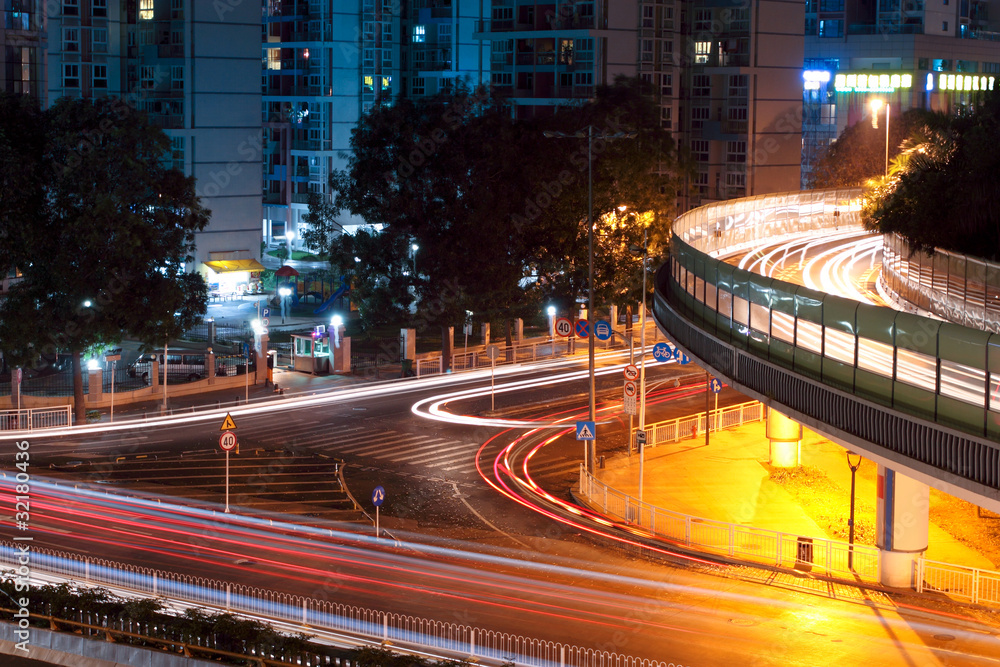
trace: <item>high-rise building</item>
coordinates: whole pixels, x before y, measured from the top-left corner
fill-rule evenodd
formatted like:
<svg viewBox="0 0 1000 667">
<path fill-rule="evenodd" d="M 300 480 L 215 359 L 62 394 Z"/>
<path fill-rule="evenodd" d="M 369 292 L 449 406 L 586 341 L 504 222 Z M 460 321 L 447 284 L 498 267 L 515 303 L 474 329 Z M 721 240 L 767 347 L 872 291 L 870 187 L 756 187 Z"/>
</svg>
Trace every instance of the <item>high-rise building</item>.
<svg viewBox="0 0 1000 667">
<path fill-rule="evenodd" d="M 507 93 L 518 117 L 545 114 L 592 97 L 595 85 L 612 84 L 617 76 L 641 77 L 658 98 L 661 123 L 697 161 L 696 177 L 683 194 L 679 206 L 684 209 L 715 200 L 797 188 L 799 182 L 801 97 L 802 7 L 797 3 L 769 0 L 733 5 L 703 0 L 568 0 L 541 2 L 493 0 L 489 22 L 484 22 L 480 35 L 491 43 L 492 85 Z"/>
<path fill-rule="evenodd" d="M 997 0 L 884 0 L 874 3 L 863 0 L 806 0 L 805 27 L 804 101 L 802 175 L 805 184 L 818 157 L 848 127 L 869 114 L 873 99 L 889 105 L 892 115 L 914 108 L 947 111 L 970 100 L 979 90 L 992 89 L 1000 72 L 1000 22 L 989 19 L 989 9 L 1000 10 Z"/>
<path fill-rule="evenodd" d="M 395 0 L 271 0 L 265 4 L 263 58 L 263 120 L 266 142 L 263 173 L 264 203 L 263 236 L 267 242 L 300 244 L 310 193 L 329 198 L 329 177 L 333 170 L 343 168 L 351 132 L 364 113 L 381 103 L 390 103 L 401 95 L 422 96 L 454 90 L 457 85 L 477 86 L 483 79 L 487 47 L 472 35 L 480 15 L 480 0 L 415 0 L 402 4 Z M 358 222 L 345 215 L 340 221 L 349 229 Z"/>
<path fill-rule="evenodd" d="M 227 267 L 218 261 L 257 259 L 260 255 L 260 191 L 262 146 L 260 120 L 259 56 L 260 10 L 251 3 L 192 0 L 49 0 L 48 30 L 47 95 L 49 104 L 60 97 L 91 98 L 117 95 L 144 112 L 170 137 L 173 165 L 197 179 L 196 188 L 204 206 L 212 211 L 209 227 L 196 235 L 196 258 L 193 269 L 203 272 L 210 283 L 219 282 Z"/>
<path fill-rule="evenodd" d="M 44 72 L 46 52 L 46 26 L 43 0 L 2 0 L 3 14 L 3 23 L 0 32 L 0 89 L 6 92 L 31 95 L 44 102 L 45 91 L 44 80 Z"/>
</svg>

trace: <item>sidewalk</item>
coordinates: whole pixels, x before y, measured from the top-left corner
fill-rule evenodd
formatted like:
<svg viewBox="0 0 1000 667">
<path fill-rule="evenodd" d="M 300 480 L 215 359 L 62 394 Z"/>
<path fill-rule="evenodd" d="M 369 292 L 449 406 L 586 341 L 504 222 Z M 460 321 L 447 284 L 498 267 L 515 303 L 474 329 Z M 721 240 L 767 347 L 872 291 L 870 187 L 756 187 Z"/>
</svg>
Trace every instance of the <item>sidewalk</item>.
<svg viewBox="0 0 1000 667">
<path fill-rule="evenodd" d="M 769 446 L 763 421 L 713 433 L 706 449 L 703 433 L 697 438 L 646 448 L 643 501 L 651 505 L 701 518 L 756 527 L 805 537 L 843 539 L 830 534 L 807 513 L 799 499 L 770 479 L 767 467 Z M 849 513 L 845 510 L 841 522 L 837 509 L 849 506 L 851 475 L 844 449 L 805 428 L 801 448 L 803 466 L 819 468 L 838 489 L 829 502 L 834 518 L 845 531 Z M 959 542 L 935 524 L 930 524 L 927 559 L 993 571 L 994 565 L 983 555 Z M 635 498 L 638 494 L 638 453 L 630 455 L 623 452 L 607 460 L 605 469 L 597 471 L 597 478 L 610 486 Z M 864 458 L 856 480 L 856 527 L 867 518 L 873 532 L 876 500 L 876 463 Z"/>
</svg>

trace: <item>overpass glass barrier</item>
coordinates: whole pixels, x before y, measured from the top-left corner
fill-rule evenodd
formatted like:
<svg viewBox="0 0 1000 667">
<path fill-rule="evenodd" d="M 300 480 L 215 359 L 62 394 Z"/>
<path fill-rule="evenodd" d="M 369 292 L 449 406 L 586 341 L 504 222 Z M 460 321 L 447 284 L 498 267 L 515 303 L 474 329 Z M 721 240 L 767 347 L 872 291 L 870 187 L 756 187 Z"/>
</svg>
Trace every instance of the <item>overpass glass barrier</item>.
<svg viewBox="0 0 1000 667">
<path fill-rule="evenodd" d="M 778 194 L 711 205 L 687 213 L 675 220 L 670 259 L 657 273 L 657 299 L 665 299 L 677 314 L 715 339 L 759 359 L 895 411 L 995 442 L 1000 441 L 1000 335 L 842 298 L 740 269 L 709 256 L 771 236 L 749 228 L 758 224 L 782 234 L 795 230 L 816 232 L 842 225 L 845 218 L 858 216 L 858 191 L 825 190 Z M 714 347 L 718 359 L 704 358 L 710 365 L 740 362 L 721 346 Z M 990 447 L 991 467 L 1000 464 L 996 448 Z M 797 211 L 805 214 L 806 220 L 792 221 Z"/>
</svg>

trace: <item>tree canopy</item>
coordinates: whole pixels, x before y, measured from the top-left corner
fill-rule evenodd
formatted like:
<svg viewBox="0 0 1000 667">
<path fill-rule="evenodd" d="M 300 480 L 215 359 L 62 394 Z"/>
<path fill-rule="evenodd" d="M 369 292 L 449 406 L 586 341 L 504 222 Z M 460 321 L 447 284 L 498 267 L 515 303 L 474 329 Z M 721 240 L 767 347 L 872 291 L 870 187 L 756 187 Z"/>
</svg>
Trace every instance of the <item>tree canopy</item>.
<svg viewBox="0 0 1000 667">
<path fill-rule="evenodd" d="M 814 188 L 839 187 L 852 187 L 864 185 L 869 179 L 881 177 L 885 172 L 886 144 L 885 113 L 878 114 L 878 127 L 874 127 L 870 115 L 850 126 L 827 148 L 817 161 L 809 175 L 809 187 Z M 902 113 L 893 113 L 890 118 L 888 144 L 890 160 L 896 158 L 901 150 L 901 144 L 919 127 L 924 123 L 927 111 L 912 109 Z"/>
<path fill-rule="evenodd" d="M 1000 171 L 1000 154 L 995 150 L 1000 143 L 1000 91 L 983 92 L 974 102 L 952 115 L 937 113 L 924 115 L 922 123 L 903 144 L 902 152 L 894 162 L 888 178 L 875 182 L 866 195 L 862 218 L 867 229 L 883 233 L 900 233 L 913 249 L 933 253 L 936 247 L 995 260 L 1000 259 L 1000 184 L 995 177 Z"/>
<path fill-rule="evenodd" d="M 397 314 L 407 310 L 414 294 L 419 300 L 415 321 L 446 326 L 463 322 L 466 309 L 482 320 L 503 321 L 537 312 L 543 299 L 570 311 L 587 286 L 588 126 L 593 130 L 593 207 L 595 226 L 595 288 L 600 305 L 636 298 L 640 263 L 629 255 L 628 245 L 642 242 L 642 223 L 652 224 L 653 240 L 665 238 L 678 181 L 676 155 L 669 134 L 660 128 L 659 111 L 633 79 L 599 88 L 595 102 L 559 110 L 550 117 L 515 121 L 510 106 L 484 89 L 419 100 L 404 99 L 366 114 L 352 134 L 352 152 L 346 169 L 332 178 L 337 207 L 349 210 L 391 240 L 380 244 L 344 236 L 334 241 L 331 253 L 341 271 L 354 271 L 353 287 L 367 295 L 381 289 L 388 293 L 377 300 L 385 309 L 391 301 Z M 635 138 L 610 140 L 606 135 L 636 133 Z M 382 316 L 369 311 L 361 317 L 372 324 Z M 576 135 L 563 138 L 545 138 L 546 134 Z"/>
<path fill-rule="evenodd" d="M 81 354 L 120 341 L 126 334 L 149 345 L 162 344 L 194 324 L 205 310 L 208 290 L 201 276 L 185 272 L 185 262 L 193 259 L 194 234 L 205 227 L 211 213 L 200 206 L 192 178 L 164 165 L 170 146 L 168 138 L 139 112 L 114 97 L 92 101 L 62 99 L 45 112 L 29 106 L 35 122 L 28 128 L 15 119 L 30 104 L 23 96 L 1 96 L 0 101 L 0 128 L 16 128 L 21 136 L 0 138 L 0 163 L 5 186 L 0 199 L 0 237 L 5 244 L 1 269 L 18 268 L 24 280 L 14 284 L 0 304 L 0 347 L 11 364 L 31 367 L 57 351 L 69 352 L 74 360 L 74 389 L 77 419 L 83 419 Z M 25 195 L 10 201 L 6 184 L 19 177 Z M 23 158 L 32 166 L 24 174 L 11 176 L 9 166 Z M 36 152 L 20 155 L 10 152 L 30 148 Z"/>
</svg>

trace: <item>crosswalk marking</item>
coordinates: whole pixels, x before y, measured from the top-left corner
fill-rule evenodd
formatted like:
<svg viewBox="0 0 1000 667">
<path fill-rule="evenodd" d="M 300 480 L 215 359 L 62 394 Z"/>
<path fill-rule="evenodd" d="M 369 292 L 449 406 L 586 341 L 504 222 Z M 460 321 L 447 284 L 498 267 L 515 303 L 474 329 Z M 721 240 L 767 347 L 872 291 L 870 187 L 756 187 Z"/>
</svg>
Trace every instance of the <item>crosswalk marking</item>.
<svg viewBox="0 0 1000 667">
<path fill-rule="evenodd" d="M 464 443 L 460 443 L 449 447 L 434 447 L 429 451 L 423 451 L 407 456 L 394 458 L 393 461 L 398 462 L 404 462 L 408 461 L 412 464 L 417 464 L 422 463 L 421 459 L 425 459 L 434 460 L 446 452 L 452 451 L 458 449 L 465 450 L 461 453 L 464 455 L 471 451 L 468 444 Z M 375 458 L 386 458 L 383 456 L 375 456 Z M 446 443 L 455 441 L 445 441 Z"/>
<path fill-rule="evenodd" d="M 418 447 L 423 447 L 433 443 L 429 441 L 436 441 L 441 439 L 424 436 L 413 436 L 405 438 L 389 440 L 367 445 L 362 447 L 343 448 L 341 451 L 355 455 L 366 455 L 372 452 L 379 451 L 390 451 L 402 449 L 412 449 Z"/>
</svg>

